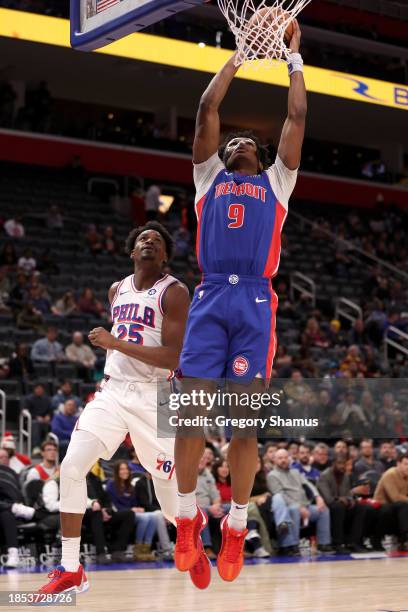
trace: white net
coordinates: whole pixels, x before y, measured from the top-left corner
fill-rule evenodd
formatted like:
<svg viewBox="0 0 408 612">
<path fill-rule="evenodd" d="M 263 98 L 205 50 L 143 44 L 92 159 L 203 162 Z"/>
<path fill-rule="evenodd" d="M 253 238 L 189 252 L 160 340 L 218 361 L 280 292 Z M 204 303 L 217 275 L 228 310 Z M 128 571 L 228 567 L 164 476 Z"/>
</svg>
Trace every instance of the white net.
<svg viewBox="0 0 408 612">
<path fill-rule="evenodd" d="M 235 37 L 237 52 L 237 65 L 245 64 L 257 67 L 272 64 L 273 60 L 284 61 L 290 52 L 285 42 L 286 32 L 293 20 L 311 0 L 263 0 L 259 2 L 255 0 L 218 0 L 219 7 L 226 19 L 231 31 Z"/>
</svg>

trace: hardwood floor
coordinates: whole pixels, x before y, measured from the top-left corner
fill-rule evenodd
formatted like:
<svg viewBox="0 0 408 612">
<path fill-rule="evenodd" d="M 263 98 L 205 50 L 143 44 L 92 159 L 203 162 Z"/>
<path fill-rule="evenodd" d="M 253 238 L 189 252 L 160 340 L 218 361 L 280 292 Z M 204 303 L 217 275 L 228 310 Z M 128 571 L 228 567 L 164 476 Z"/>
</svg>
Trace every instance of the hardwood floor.
<svg viewBox="0 0 408 612">
<path fill-rule="evenodd" d="M 408 612 L 408 591 L 407 586 L 408 558 L 355 561 L 288 563 L 245 566 L 241 575 L 235 583 L 223 583 L 214 567 L 212 583 L 207 591 L 202 592 L 195 589 L 189 580 L 188 574 L 181 574 L 174 569 L 120 570 L 89 572 L 91 587 L 88 592 L 78 597 L 75 610 L 79 612 L 191 612 L 195 611 L 216 612 L 230 611 L 241 612 Z M 34 590 L 46 580 L 46 574 L 25 574 L 13 571 L 0 576 L 0 590 Z M 28 608 L 16 607 L 12 610 L 27 610 Z"/>
</svg>

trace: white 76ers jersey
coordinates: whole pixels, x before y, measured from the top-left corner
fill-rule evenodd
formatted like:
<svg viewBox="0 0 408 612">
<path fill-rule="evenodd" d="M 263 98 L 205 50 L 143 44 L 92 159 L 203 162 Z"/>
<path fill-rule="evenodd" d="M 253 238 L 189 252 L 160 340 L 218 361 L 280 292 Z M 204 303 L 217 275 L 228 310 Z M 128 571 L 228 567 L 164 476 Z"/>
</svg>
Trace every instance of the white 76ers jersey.
<svg viewBox="0 0 408 612">
<path fill-rule="evenodd" d="M 139 291 L 135 287 L 133 274 L 120 281 L 111 305 L 111 313 L 113 325 L 111 332 L 115 337 L 121 340 L 152 347 L 163 345 L 161 336 L 163 316 L 162 301 L 165 292 L 169 286 L 177 282 L 177 278 L 167 275 L 157 281 L 152 288 Z M 125 355 L 115 350 L 108 350 L 105 368 L 105 374 L 115 379 L 142 382 L 152 381 L 158 379 L 164 379 L 170 374 L 168 370 L 157 368 Z"/>
</svg>

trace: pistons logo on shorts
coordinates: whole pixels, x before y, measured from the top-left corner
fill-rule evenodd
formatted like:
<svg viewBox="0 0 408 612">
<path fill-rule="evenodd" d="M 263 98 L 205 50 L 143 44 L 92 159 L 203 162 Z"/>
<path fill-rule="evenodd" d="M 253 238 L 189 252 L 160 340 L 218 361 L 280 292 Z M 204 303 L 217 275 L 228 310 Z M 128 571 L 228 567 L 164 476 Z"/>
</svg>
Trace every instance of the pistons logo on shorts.
<svg viewBox="0 0 408 612">
<path fill-rule="evenodd" d="M 242 356 L 237 356 L 234 361 L 232 368 L 235 375 L 238 376 L 243 376 L 248 372 L 249 368 L 249 362 L 246 358 Z"/>
<path fill-rule="evenodd" d="M 172 460 L 167 460 L 165 454 L 161 453 L 157 456 L 156 463 L 156 470 L 164 472 L 167 475 L 169 480 L 172 478 L 174 472 L 175 466 Z"/>
</svg>

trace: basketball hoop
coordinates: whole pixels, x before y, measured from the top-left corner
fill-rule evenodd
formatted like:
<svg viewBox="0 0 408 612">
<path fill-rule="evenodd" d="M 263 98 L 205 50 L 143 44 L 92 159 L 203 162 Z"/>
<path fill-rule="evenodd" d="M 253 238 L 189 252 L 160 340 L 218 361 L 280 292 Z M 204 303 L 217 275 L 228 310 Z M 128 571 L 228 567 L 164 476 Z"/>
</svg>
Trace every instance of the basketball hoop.
<svg viewBox="0 0 408 612">
<path fill-rule="evenodd" d="M 292 22 L 296 17 L 311 0 L 262 0 L 258 5 L 257 0 L 217 0 L 220 9 L 227 21 L 231 31 L 235 35 L 236 46 L 238 51 L 236 65 L 249 64 L 258 67 L 272 64 L 273 60 L 286 61 L 290 52 L 285 43 L 285 38 L 290 30 Z"/>
</svg>

